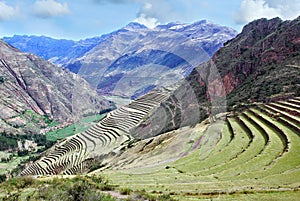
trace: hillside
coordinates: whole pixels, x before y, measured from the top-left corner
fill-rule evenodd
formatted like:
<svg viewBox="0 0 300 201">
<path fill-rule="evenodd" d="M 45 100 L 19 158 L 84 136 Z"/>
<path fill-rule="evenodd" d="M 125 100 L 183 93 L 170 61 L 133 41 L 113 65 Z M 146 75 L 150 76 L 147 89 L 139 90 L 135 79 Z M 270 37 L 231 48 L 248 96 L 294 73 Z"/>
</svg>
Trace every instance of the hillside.
<svg viewBox="0 0 300 201">
<path fill-rule="evenodd" d="M 53 62 L 71 70 L 88 81 L 93 87 L 98 89 L 98 93 L 104 95 L 116 95 L 134 99 L 144 94 L 158 86 L 167 86 L 175 83 L 189 74 L 194 67 L 201 63 L 210 59 L 213 54 L 217 50 L 228 40 L 232 38 L 237 34 L 234 30 L 204 20 L 191 24 L 175 23 L 171 23 L 164 25 L 160 25 L 153 29 L 149 29 L 143 25 L 136 23 L 131 23 L 124 27 L 111 33 L 102 36 L 80 41 L 70 41 L 49 39 L 45 37 L 25 36 L 15 36 L 11 38 L 7 37 L 3 39 L 12 45 L 26 51 L 31 51 Z"/>
<path fill-rule="evenodd" d="M 67 138 L 58 143 L 42 155 L 39 160 L 25 168 L 21 173 L 21 175 L 37 175 L 70 174 L 84 173 L 90 168 L 93 161 L 97 158 L 104 158 L 119 152 L 130 143 L 134 140 L 131 130 L 141 124 L 147 116 L 157 109 L 161 103 L 169 97 L 169 90 L 156 90 L 149 93 L 126 106 L 123 106 L 109 113 L 99 122 L 87 130 L 83 132 Z"/>
<path fill-rule="evenodd" d="M 256 100 L 255 96 L 250 96 L 243 100 L 243 95 L 247 95 L 247 91 L 238 96 L 231 95 L 247 87 L 249 92 L 253 88 L 247 80 L 257 76 L 256 82 L 250 82 L 261 92 L 267 87 L 275 87 L 283 91 L 272 90 L 267 93 L 262 93 L 261 98 L 267 102 L 275 97 L 285 99 L 289 96 L 297 96 L 299 92 L 299 69 L 288 66 L 295 65 L 300 50 L 298 41 L 299 33 L 299 18 L 292 21 L 283 22 L 279 19 L 266 20 L 262 19 L 251 23 L 246 26 L 241 34 L 229 42 L 215 54 L 212 60 L 199 66 L 185 79 L 170 87 L 152 91 L 133 102 L 110 113 L 96 125 L 84 133 L 69 138 L 47 154 L 51 156 L 50 162 L 47 155 L 34 166 L 46 167 L 52 164 L 50 169 L 37 168 L 38 172 L 31 167 L 30 171 L 25 169 L 24 174 L 55 174 L 63 172 L 67 174 L 84 171 L 91 159 L 105 157 L 108 153 L 115 154 L 121 149 L 120 145 L 125 146 L 133 140 L 145 139 L 186 126 L 194 125 L 209 117 L 212 123 L 227 111 L 227 105 L 238 104 L 233 108 L 245 107 Z M 264 63 L 261 59 L 264 52 L 261 48 L 270 49 L 266 46 L 268 39 L 274 42 L 268 45 L 276 47 L 276 40 L 270 38 L 277 34 L 289 48 L 282 47 L 282 51 L 277 51 L 284 59 Z M 233 59 L 232 54 L 236 54 L 233 49 L 244 48 L 242 45 L 244 40 L 248 40 L 249 50 L 244 52 L 238 57 Z M 276 71 L 282 71 L 286 73 L 276 74 L 276 79 L 284 80 L 280 83 L 272 81 L 265 84 L 260 84 L 260 79 L 271 80 L 270 73 L 276 73 Z M 235 66 L 253 66 L 252 70 L 242 80 L 239 75 L 249 71 L 238 71 Z M 252 52 L 259 59 L 247 60 L 248 52 Z M 82 158 L 73 156 L 78 154 L 79 149 L 82 153 Z M 222 62 L 221 58 L 232 58 Z M 238 59 L 244 57 L 245 63 Z M 60 157 L 51 157 L 59 153 Z M 284 81 L 287 75 L 289 82 Z M 292 38 L 289 33 L 296 34 Z M 268 71 L 262 69 L 271 67 Z M 65 163 L 60 163 L 63 157 Z M 70 166 L 64 166 L 66 161 Z M 236 100 L 243 101 L 239 104 Z M 72 145 L 72 149 L 67 148 Z M 232 69 L 236 70 L 234 74 Z"/>
<path fill-rule="evenodd" d="M 253 102 L 268 102 L 272 100 L 278 100 L 300 95 L 300 79 L 299 81 L 300 73 L 299 67 L 300 55 L 300 44 L 299 40 L 300 32 L 300 17 L 291 21 L 283 21 L 278 18 L 269 20 L 263 19 L 257 20 L 246 25 L 241 33 L 235 38 L 225 43 L 223 48 L 216 52 L 211 60 L 202 64 L 193 70 L 191 74 L 185 79 L 184 84 L 174 93 L 187 102 L 196 101 L 188 98 L 189 94 L 193 93 L 201 109 L 206 108 L 208 114 L 212 115 L 229 110 L 245 107 Z M 210 104 L 210 108 L 206 106 Z M 189 92 L 188 88 L 191 88 Z"/>
<path fill-rule="evenodd" d="M 125 188 L 128 193 L 132 192 L 133 200 L 136 192 L 141 193 L 145 189 L 153 195 L 169 195 L 169 199 L 182 200 L 206 199 L 253 200 L 261 199 L 266 200 L 281 200 L 285 198 L 289 200 L 296 200 L 299 195 L 299 167 L 300 163 L 298 159 L 300 151 L 298 144 L 300 143 L 300 97 L 265 104 L 257 103 L 250 108 L 237 113 L 229 113 L 213 122 L 206 121 L 193 127 L 186 127 L 154 137 L 126 144 L 110 153 L 97 158 L 98 164 L 91 159 L 86 163 L 66 171 L 60 172 L 63 168 L 71 167 L 84 157 L 83 149 L 88 150 L 86 145 L 96 141 L 96 135 L 90 130 L 82 136 L 78 135 L 74 138 L 64 143 L 38 162 L 30 166 L 22 172 L 23 175 L 32 174 L 54 174 L 58 173 L 71 174 L 82 170 L 92 164 L 97 170 L 90 173 L 90 175 L 100 174 L 108 178 L 121 193 Z M 98 139 L 104 140 L 101 151 L 117 143 L 113 133 L 122 127 L 120 123 L 118 129 L 111 125 L 106 127 L 107 133 L 101 135 L 100 130 L 114 118 L 127 114 L 120 112 L 113 113 L 112 117 L 94 127 L 98 129 Z M 133 124 L 133 119 L 137 113 L 130 113 L 128 121 L 123 126 L 129 123 Z M 134 109 L 138 108 L 136 102 Z M 138 100 L 141 106 L 142 100 Z"/>
<path fill-rule="evenodd" d="M 167 116 L 163 122 L 167 122 L 157 134 L 176 129 L 188 125 L 192 125 L 203 120 L 210 115 L 212 121 L 218 113 L 246 108 L 254 102 L 266 102 L 289 98 L 300 95 L 300 70 L 299 66 L 300 56 L 300 45 L 299 41 L 300 31 L 300 19 L 298 18 L 292 21 L 283 21 L 278 18 L 270 20 L 262 19 L 249 23 L 237 37 L 227 42 L 223 48 L 216 52 L 211 60 L 200 65 L 193 70 L 189 76 L 179 82 L 171 97 L 161 105 L 161 109 L 153 113 L 145 123 L 147 125 L 156 119 L 161 119 Z M 137 135 L 141 135 L 153 132 L 153 127 L 142 128 L 136 127 Z M 160 111 L 168 111 L 165 114 Z"/>
<path fill-rule="evenodd" d="M 226 43 L 224 47 L 214 55 L 213 62 L 219 70 L 220 74 L 223 79 L 225 90 L 228 95 L 229 105 L 233 105 L 240 102 L 263 101 L 275 100 L 278 98 L 290 95 L 299 95 L 300 73 L 299 67 L 300 55 L 300 16 L 296 19 L 291 21 L 283 21 L 279 18 L 275 18 L 271 20 L 262 19 L 252 22 L 245 26 L 242 32 L 234 39 Z M 227 61 L 226 58 L 232 58 Z"/>
<path fill-rule="evenodd" d="M 299 165 L 300 103 L 299 93 L 300 85 L 299 53 L 300 49 L 299 36 L 300 18 L 287 22 L 276 18 L 271 20 L 262 19 L 249 23 L 237 37 L 227 42 L 223 48 L 216 52 L 211 60 L 200 65 L 192 71 L 190 75 L 176 84 L 151 91 L 132 102 L 109 113 L 95 125 L 86 131 L 67 138 L 42 154 L 38 160 L 27 165 L 20 174 L 24 176 L 29 175 L 51 175 L 60 174 L 71 175 L 80 173 L 103 174 L 122 189 L 130 188 L 136 191 L 146 191 L 155 194 L 168 194 L 180 200 L 187 200 L 221 198 L 232 200 L 259 199 L 268 200 L 284 198 L 294 201 L 299 193 L 300 178 Z"/>
<path fill-rule="evenodd" d="M 300 121 L 299 117 L 300 101 L 299 97 L 284 101 L 272 102 L 265 104 L 257 104 L 250 108 L 234 114 L 229 112 L 225 118 L 220 118 L 209 124 L 204 122 L 194 127 L 186 127 L 152 138 L 141 141 L 133 144 L 122 153 L 105 159 L 106 165 L 99 170 L 91 173 L 104 175 L 111 180 L 113 184 L 120 185 L 120 189 L 129 188 L 135 191 L 146 189 L 150 192 L 170 194 L 179 200 L 211 199 L 232 200 L 296 200 L 299 195 L 300 173 L 298 156 L 300 152 Z"/>
<path fill-rule="evenodd" d="M 39 133 L 41 127 L 47 127 L 46 122 L 52 121 L 65 122 L 70 122 L 75 121 L 84 116 L 98 113 L 101 111 L 112 107 L 111 103 L 104 99 L 98 96 L 96 92 L 90 89 L 88 83 L 78 76 L 68 71 L 54 65 L 32 54 L 27 53 L 23 53 L 4 42 L 0 39 L 0 53 L 1 57 L 0 62 L 0 87 L 1 91 L 0 96 L 0 106 L 1 110 L 0 117 L 1 120 L 0 133 L 11 134 L 35 134 Z"/>
</svg>

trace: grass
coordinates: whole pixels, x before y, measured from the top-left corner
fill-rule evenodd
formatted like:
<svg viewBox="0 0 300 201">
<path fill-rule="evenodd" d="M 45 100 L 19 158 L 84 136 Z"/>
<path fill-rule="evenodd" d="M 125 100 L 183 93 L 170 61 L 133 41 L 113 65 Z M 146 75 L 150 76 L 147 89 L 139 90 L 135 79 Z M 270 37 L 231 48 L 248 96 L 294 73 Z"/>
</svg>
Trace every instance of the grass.
<svg viewBox="0 0 300 201">
<path fill-rule="evenodd" d="M 278 121 L 260 110 L 252 108 L 251 111 L 244 111 L 244 115 L 238 114 L 239 119 L 244 122 L 244 126 L 235 118 L 228 118 L 228 124 L 220 122 L 213 123 L 209 128 L 204 131 L 199 148 L 187 155 L 173 162 L 158 165 L 150 168 L 142 165 L 144 160 L 141 158 L 135 167 L 117 170 L 106 170 L 102 173 L 111 179 L 113 183 L 120 185 L 120 188 L 129 188 L 135 191 L 144 189 L 148 192 L 159 192 L 171 195 L 174 198 L 180 200 L 197 200 L 201 199 L 224 200 L 297 200 L 300 195 L 299 191 L 300 181 L 300 163 L 299 159 L 300 153 L 300 138 L 298 134 Z M 275 127 L 282 131 L 288 140 L 287 147 L 287 152 L 284 152 L 285 148 L 285 142 L 278 132 Z M 232 139 L 229 124 L 233 127 L 233 138 Z M 265 131 L 268 138 L 265 138 L 263 131 Z M 265 121 L 270 122 L 272 125 L 267 125 Z M 251 131 L 251 135 L 246 132 Z M 253 134 L 253 138 L 248 138 Z M 263 122 L 261 118 L 266 119 Z"/>
<path fill-rule="evenodd" d="M 100 115 L 95 115 L 87 117 L 82 118 L 78 123 L 75 123 L 71 125 L 64 128 L 48 132 L 47 134 L 46 132 L 46 139 L 49 141 L 56 142 L 54 141 L 60 140 L 65 138 L 82 132 L 86 130 L 92 126 L 94 122 L 96 122 L 102 119 L 105 115 L 106 114 L 102 114 Z"/>
<path fill-rule="evenodd" d="M 81 176 L 59 177 L 44 177 L 37 179 L 30 177 L 24 177 L 12 178 L 7 181 L 0 184 L 0 199 L 5 200 L 26 200 L 30 201 L 39 200 L 47 200 L 82 201 L 99 201 L 134 200 L 165 201 L 176 201 L 178 200 L 173 198 L 168 194 L 164 194 L 157 192 L 148 193 L 144 190 L 134 191 L 129 188 L 123 188 L 119 189 L 120 194 L 116 191 L 116 187 L 111 185 L 108 180 L 101 176 L 91 175 L 93 176 Z"/>
<path fill-rule="evenodd" d="M 250 201 L 255 200 L 272 201 L 276 200 L 285 201 L 297 201 L 299 200 L 300 192 L 298 191 L 289 191 L 285 192 L 269 191 L 258 192 L 252 191 L 242 191 L 244 192 L 233 193 L 235 192 L 227 193 L 222 193 L 214 192 L 216 193 L 199 194 L 189 195 L 189 194 L 173 196 L 175 197 L 173 198 L 183 201 L 209 200 L 218 201 L 218 200 L 225 201 Z"/>
<path fill-rule="evenodd" d="M 27 155 L 29 156 L 20 156 L 22 157 L 17 156 L 13 156 L 11 160 L 8 162 L 0 162 L 0 174 L 7 174 L 7 173 L 12 171 L 13 170 L 20 164 L 24 161 L 28 159 L 31 156 Z"/>
</svg>

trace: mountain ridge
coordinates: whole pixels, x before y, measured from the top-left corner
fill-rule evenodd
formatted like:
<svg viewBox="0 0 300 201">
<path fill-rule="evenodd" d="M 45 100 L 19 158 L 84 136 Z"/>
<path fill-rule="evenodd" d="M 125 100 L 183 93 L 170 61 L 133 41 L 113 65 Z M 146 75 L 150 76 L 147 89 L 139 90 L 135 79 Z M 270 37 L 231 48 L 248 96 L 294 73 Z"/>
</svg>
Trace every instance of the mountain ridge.
<svg viewBox="0 0 300 201">
<path fill-rule="evenodd" d="M 189 24 L 179 23 L 171 23 L 164 25 L 159 25 L 151 30 L 143 25 L 133 22 L 111 33 L 102 35 L 102 36 L 75 42 L 68 46 L 63 56 L 58 56 L 49 58 L 50 61 L 69 69 L 78 74 L 90 83 L 92 87 L 98 89 L 98 93 L 104 95 L 116 95 L 130 98 L 139 96 L 147 92 L 150 88 L 169 85 L 183 78 L 190 73 L 190 71 L 200 63 L 209 59 L 213 53 L 223 45 L 223 43 L 235 36 L 237 32 L 230 28 L 214 24 L 205 20 Z M 18 40 L 14 40 L 14 38 L 4 38 L 14 46 L 24 46 L 24 44 L 18 44 Z M 161 75 L 154 73 L 158 68 L 162 68 Z M 134 87 L 128 82 L 138 82 Z M 112 83 L 112 86 L 107 87 L 105 83 Z M 185 60 L 185 62 L 177 63 L 180 60 Z M 41 48 L 47 52 L 47 48 Z M 89 39 L 92 42 L 88 43 Z M 146 70 L 149 73 L 145 74 Z"/>
</svg>

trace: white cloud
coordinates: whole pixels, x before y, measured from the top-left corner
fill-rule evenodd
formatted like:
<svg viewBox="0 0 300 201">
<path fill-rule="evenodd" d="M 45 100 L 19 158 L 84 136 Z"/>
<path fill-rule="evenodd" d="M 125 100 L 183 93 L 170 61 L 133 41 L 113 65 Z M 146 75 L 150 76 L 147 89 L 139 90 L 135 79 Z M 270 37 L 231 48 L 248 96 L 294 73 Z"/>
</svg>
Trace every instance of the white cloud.
<svg viewBox="0 0 300 201">
<path fill-rule="evenodd" d="M 153 0 L 136 0 L 134 1 L 142 3 L 142 5 L 139 12 L 138 11 L 137 18 L 133 21 L 141 23 L 149 27 L 149 28 L 157 26 L 158 24 L 167 22 L 178 19 L 178 14 L 174 11 L 173 6 L 169 1 Z"/>
<path fill-rule="evenodd" d="M 37 16 L 38 17 L 44 18 L 48 18 L 52 17 L 65 15 L 70 13 L 70 11 L 67 3 L 60 3 L 54 0 L 38 0 L 34 3 L 33 8 L 33 14 Z"/>
<path fill-rule="evenodd" d="M 149 28 L 153 28 L 160 24 L 158 21 L 158 19 L 150 17 L 147 17 L 145 14 L 141 13 L 138 18 L 135 19 L 134 22 L 137 22 L 146 26 Z"/>
<path fill-rule="evenodd" d="M 153 7 L 151 3 L 145 3 L 144 6 L 144 10 L 148 10 L 148 11 L 152 9 L 152 7 Z"/>
<path fill-rule="evenodd" d="M 160 24 L 157 18 L 153 17 L 153 15 L 151 15 L 152 10 L 153 6 L 151 3 L 145 2 L 147 3 L 144 3 L 142 8 L 138 15 L 138 16 L 134 21 L 144 25 L 150 28 L 153 28 Z"/>
<path fill-rule="evenodd" d="M 18 14 L 19 10 L 16 6 L 16 8 L 10 6 L 6 4 L 4 3 L 6 2 L 0 2 L 0 21 L 8 20 L 14 17 Z"/>
<path fill-rule="evenodd" d="M 283 19 L 293 19 L 297 18 L 300 14 L 300 0 L 268 0 L 269 4 L 273 7 L 273 6 L 278 8 L 281 12 L 281 15 Z"/>
<path fill-rule="evenodd" d="M 271 19 L 269 18 L 279 17 L 285 20 L 288 19 L 292 19 L 296 18 L 299 14 L 300 6 L 300 1 L 298 0 L 243 0 L 240 7 L 239 11 L 235 14 L 235 21 L 239 24 L 247 23 L 256 19 L 262 18 L 266 18 Z"/>
</svg>

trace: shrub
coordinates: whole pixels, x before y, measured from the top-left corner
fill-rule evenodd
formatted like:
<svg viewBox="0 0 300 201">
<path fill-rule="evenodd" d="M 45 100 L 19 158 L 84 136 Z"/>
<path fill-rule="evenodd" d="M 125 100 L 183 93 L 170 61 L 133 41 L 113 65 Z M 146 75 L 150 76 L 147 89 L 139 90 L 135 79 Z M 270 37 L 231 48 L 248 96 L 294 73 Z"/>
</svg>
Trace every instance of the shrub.
<svg viewBox="0 0 300 201">
<path fill-rule="evenodd" d="M 135 191 L 135 196 L 134 201 L 136 197 L 137 200 L 146 200 L 144 199 L 151 201 L 176 201 L 176 200 L 172 198 L 169 194 L 164 194 L 156 196 L 157 195 L 153 195 L 147 192 L 143 189 L 144 190 Z"/>
<path fill-rule="evenodd" d="M 18 152 L 18 156 L 23 156 L 28 155 L 29 151 L 28 153 L 28 150 L 19 150 Z"/>
<path fill-rule="evenodd" d="M 129 188 L 124 188 L 120 189 L 120 194 L 125 195 L 131 195 L 129 194 L 133 191 Z"/>
<path fill-rule="evenodd" d="M 32 200 L 50 200 L 83 201 L 87 200 L 90 201 L 99 201 L 97 200 L 106 201 L 113 201 L 117 200 L 110 195 L 101 194 L 99 190 L 99 185 L 108 185 L 107 180 L 100 176 L 91 176 L 93 177 L 86 176 L 84 177 L 78 176 L 71 179 L 60 179 L 56 178 L 50 181 L 45 182 L 49 185 L 44 185 L 43 187 L 39 187 L 35 194 L 33 195 Z"/>
<path fill-rule="evenodd" d="M 5 174 L 1 174 L 0 177 L 0 183 L 1 183 L 5 181 L 6 181 L 6 175 Z"/>
</svg>

